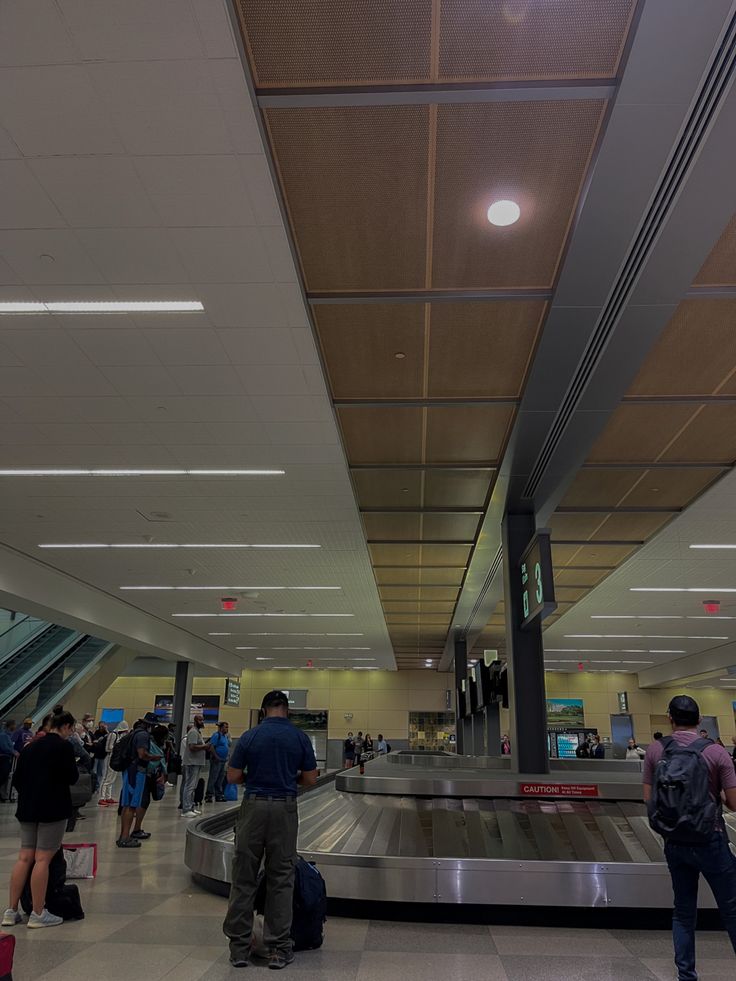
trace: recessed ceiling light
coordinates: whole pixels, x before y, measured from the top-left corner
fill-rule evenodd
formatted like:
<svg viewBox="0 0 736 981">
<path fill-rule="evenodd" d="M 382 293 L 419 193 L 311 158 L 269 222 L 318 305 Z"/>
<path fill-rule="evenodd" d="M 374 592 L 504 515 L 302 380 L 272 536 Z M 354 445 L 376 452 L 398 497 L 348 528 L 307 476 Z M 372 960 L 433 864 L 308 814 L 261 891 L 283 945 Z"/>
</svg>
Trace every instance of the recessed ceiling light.
<svg viewBox="0 0 736 981">
<path fill-rule="evenodd" d="M 299 591 L 312 590 L 316 591 L 335 590 L 341 590 L 340 586 L 303 586 L 297 587 L 275 586 L 158 586 L 123 586 L 119 587 L 121 591 L 238 591 Z"/>
<path fill-rule="evenodd" d="M 520 218 L 520 209 L 518 204 L 511 200 L 500 200 L 491 204 L 487 212 L 488 221 L 493 225 L 502 227 L 514 224 Z"/>
<path fill-rule="evenodd" d="M 0 302 L 0 314 L 101 314 L 191 312 L 198 312 L 204 309 L 203 304 L 199 301 L 61 301 L 39 302 Z"/>
<path fill-rule="evenodd" d="M 394 356 L 397 360 L 402 360 L 406 358 L 406 354 L 403 352 L 396 352 Z"/>
<path fill-rule="evenodd" d="M 182 544 L 160 543 L 46 543 L 37 545 L 41 549 L 97 549 L 106 548 L 167 549 L 304 549 L 321 548 L 319 544 L 270 544 L 216 543 L 192 543 Z"/>
</svg>

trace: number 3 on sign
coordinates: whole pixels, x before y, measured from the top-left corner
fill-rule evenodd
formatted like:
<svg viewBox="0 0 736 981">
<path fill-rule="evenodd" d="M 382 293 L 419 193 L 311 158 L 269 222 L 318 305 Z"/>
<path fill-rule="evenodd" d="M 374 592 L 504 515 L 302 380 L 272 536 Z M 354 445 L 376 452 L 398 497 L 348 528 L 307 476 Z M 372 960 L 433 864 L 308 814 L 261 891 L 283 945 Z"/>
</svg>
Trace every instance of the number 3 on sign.
<svg viewBox="0 0 736 981">
<path fill-rule="evenodd" d="M 543 600 L 543 588 L 542 581 L 541 564 L 537 562 L 534 567 L 534 575 L 536 588 L 535 592 L 537 603 L 541 603 Z"/>
</svg>

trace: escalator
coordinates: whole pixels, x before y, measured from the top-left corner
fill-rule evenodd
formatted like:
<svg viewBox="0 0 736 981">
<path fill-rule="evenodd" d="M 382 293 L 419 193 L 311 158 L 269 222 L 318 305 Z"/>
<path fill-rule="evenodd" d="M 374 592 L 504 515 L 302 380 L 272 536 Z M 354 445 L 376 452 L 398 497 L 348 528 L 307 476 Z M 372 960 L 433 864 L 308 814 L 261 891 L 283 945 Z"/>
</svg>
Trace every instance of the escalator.
<svg viewBox="0 0 736 981">
<path fill-rule="evenodd" d="M 31 717 L 37 723 L 83 679 L 87 676 L 115 645 L 102 639 L 83 634 L 70 628 L 27 617 L 9 623 L 5 617 L 6 629 L 0 633 L 0 716 Z"/>
</svg>

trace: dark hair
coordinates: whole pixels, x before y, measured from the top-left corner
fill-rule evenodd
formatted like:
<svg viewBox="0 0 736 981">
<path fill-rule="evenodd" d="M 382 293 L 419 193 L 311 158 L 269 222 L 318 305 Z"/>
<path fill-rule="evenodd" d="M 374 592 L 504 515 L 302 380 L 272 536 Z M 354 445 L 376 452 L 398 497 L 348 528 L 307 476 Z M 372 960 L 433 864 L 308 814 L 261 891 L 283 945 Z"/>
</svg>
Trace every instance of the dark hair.
<svg viewBox="0 0 736 981">
<path fill-rule="evenodd" d="M 66 725 L 73 726 L 76 721 L 72 713 L 65 711 L 63 712 L 57 713 L 50 717 L 50 728 L 57 730 Z M 47 721 L 44 718 L 44 723 Z"/>
<path fill-rule="evenodd" d="M 168 728 L 164 725 L 158 725 L 153 728 L 152 732 L 152 736 L 154 740 L 158 743 L 164 742 L 168 737 Z"/>
<path fill-rule="evenodd" d="M 61 714 L 64 710 L 63 705 L 62 703 L 58 703 L 53 707 L 51 715 L 52 714 Z"/>
<path fill-rule="evenodd" d="M 283 691 L 277 690 L 272 690 L 264 696 L 261 707 L 263 710 L 282 706 L 288 708 L 288 697 Z"/>
<path fill-rule="evenodd" d="M 36 731 L 41 731 L 49 727 L 51 721 L 54 715 L 51 714 L 47 714 L 42 720 L 38 730 Z"/>
<path fill-rule="evenodd" d="M 229 723 L 228 722 L 223 720 L 224 721 L 220 721 L 217 723 L 218 727 L 219 728 L 220 728 L 224 725 L 229 725 Z"/>
<path fill-rule="evenodd" d="M 378 736 L 378 740 L 381 741 L 383 740 L 383 735 L 379 733 Z"/>
<path fill-rule="evenodd" d="M 678 695 L 671 699 L 668 708 L 668 712 L 675 724 L 680 726 L 689 727 L 696 727 L 700 719 L 700 710 L 697 702 L 689 696 L 685 695 Z"/>
<path fill-rule="evenodd" d="M 659 731 L 653 733 L 653 736 L 654 740 L 661 740 L 663 737 L 663 733 Z"/>
</svg>

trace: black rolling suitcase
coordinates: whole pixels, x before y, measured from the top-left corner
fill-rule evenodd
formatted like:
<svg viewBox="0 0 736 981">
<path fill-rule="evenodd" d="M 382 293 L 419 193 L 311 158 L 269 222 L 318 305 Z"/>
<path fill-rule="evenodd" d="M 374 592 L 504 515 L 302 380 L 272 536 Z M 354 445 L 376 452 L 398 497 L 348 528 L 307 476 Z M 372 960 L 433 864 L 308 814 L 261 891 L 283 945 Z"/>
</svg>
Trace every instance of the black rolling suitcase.
<svg viewBox="0 0 736 981">
<path fill-rule="evenodd" d="M 202 805 L 205 794 L 205 782 L 204 778 L 200 778 L 196 785 L 193 796 L 193 801 L 196 806 Z"/>
</svg>

